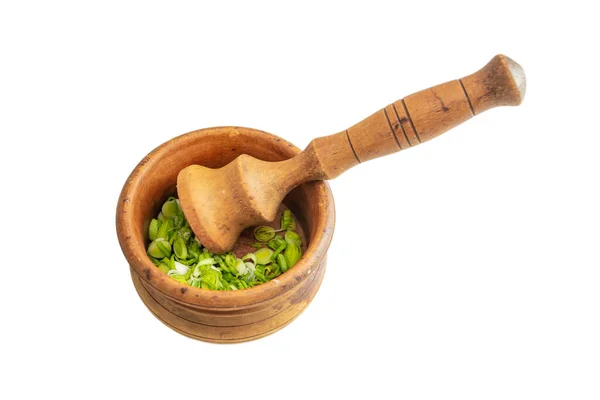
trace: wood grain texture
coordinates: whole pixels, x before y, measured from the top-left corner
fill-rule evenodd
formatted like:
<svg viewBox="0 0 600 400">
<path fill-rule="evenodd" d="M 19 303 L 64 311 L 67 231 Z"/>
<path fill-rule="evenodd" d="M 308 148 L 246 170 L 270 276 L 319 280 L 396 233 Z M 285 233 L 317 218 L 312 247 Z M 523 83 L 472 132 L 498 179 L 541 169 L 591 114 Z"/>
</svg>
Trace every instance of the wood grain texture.
<svg viewBox="0 0 600 400">
<path fill-rule="evenodd" d="M 358 159 L 363 162 L 399 151 L 401 148 L 395 135 L 388 115 L 386 109 L 382 109 L 348 129 L 348 136 L 356 152 Z"/>
<path fill-rule="evenodd" d="M 196 339 L 225 343 L 252 340 L 274 332 L 287 324 L 303 311 L 318 289 L 324 273 L 326 254 L 334 230 L 334 205 L 329 186 L 323 181 L 308 182 L 298 186 L 282 197 L 283 201 L 294 213 L 309 245 L 299 262 L 276 279 L 250 289 L 234 291 L 214 291 L 191 287 L 174 280 L 156 268 L 145 253 L 148 243 L 147 231 L 149 223 L 169 196 L 176 194 L 176 182 L 179 171 L 190 165 L 205 165 L 214 169 L 227 165 L 244 153 L 271 163 L 281 162 L 300 153 L 299 149 L 282 139 L 261 131 L 237 127 L 221 127 L 195 131 L 168 141 L 153 151 L 138 164 L 124 185 L 117 208 L 116 220 L 119 243 L 129 264 L 134 284 L 141 298 L 154 315 L 174 330 Z"/>
<path fill-rule="evenodd" d="M 502 55 L 498 55 L 479 71 L 462 79 L 450 81 L 410 95 L 387 106 L 349 128 L 336 134 L 314 139 L 303 152 L 288 160 L 277 162 L 266 162 L 244 154 L 219 170 L 197 165 L 188 166 L 179 173 L 177 185 L 183 210 L 193 230 L 202 242 L 213 252 L 220 253 L 231 250 L 241 231 L 247 227 L 267 223 L 275 218 L 278 206 L 289 191 L 301 183 L 317 180 L 332 179 L 360 163 L 406 149 L 429 140 L 468 120 L 474 115 L 496 106 L 517 105 L 521 103 L 525 92 L 525 77 L 522 69 L 517 63 Z"/>
<path fill-rule="evenodd" d="M 526 81 L 524 72 L 520 65 L 511 59 L 502 55 L 498 55 L 492 59 L 489 63 L 480 70 L 460 80 L 470 101 L 475 115 L 492 108 L 500 106 L 516 106 L 521 104 L 524 98 L 526 90 Z"/>
<path fill-rule="evenodd" d="M 246 310 L 242 312 L 221 312 L 217 311 L 209 312 L 188 308 L 184 308 L 179 304 L 157 294 L 155 290 L 132 271 L 132 278 L 135 288 L 143 302 L 154 315 L 167 326 L 182 334 L 195 339 L 217 343 L 238 343 L 257 339 L 273 333 L 286 326 L 303 312 L 316 294 L 324 277 L 326 260 L 314 270 L 311 276 L 284 296 L 278 301 L 264 303 L 253 312 Z"/>
<path fill-rule="evenodd" d="M 473 116 L 469 102 L 458 80 L 455 80 L 418 92 L 404 98 L 403 100 L 407 117 L 410 119 L 411 127 L 414 131 L 418 141 L 420 143 L 430 140 L 469 119 Z"/>
</svg>

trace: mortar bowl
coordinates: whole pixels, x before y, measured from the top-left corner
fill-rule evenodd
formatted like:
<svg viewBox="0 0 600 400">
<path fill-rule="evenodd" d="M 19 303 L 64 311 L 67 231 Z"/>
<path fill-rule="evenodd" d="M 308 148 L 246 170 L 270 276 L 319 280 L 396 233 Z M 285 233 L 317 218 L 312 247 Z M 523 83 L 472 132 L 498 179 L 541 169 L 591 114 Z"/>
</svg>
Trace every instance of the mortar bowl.
<svg viewBox="0 0 600 400">
<path fill-rule="evenodd" d="M 294 213 L 305 234 L 308 249 L 293 267 L 275 279 L 248 289 L 233 291 L 218 291 L 196 288 L 174 280 L 154 266 L 146 254 L 149 223 L 158 213 L 162 204 L 169 196 L 176 195 L 176 182 L 179 171 L 193 163 L 215 169 L 224 166 L 243 153 L 265 161 L 279 161 L 293 157 L 301 151 L 296 146 L 274 135 L 254 129 L 238 127 L 217 127 L 194 131 L 165 142 L 140 161 L 125 183 L 117 205 L 116 224 L 119 243 L 129 265 L 134 287 L 145 305 L 165 325 L 182 334 L 195 339 L 209 342 L 226 343 L 244 342 L 260 338 L 275 332 L 292 322 L 310 303 L 318 290 L 325 274 L 327 251 L 334 231 L 335 215 L 333 198 L 329 185 L 322 180 L 302 184 L 289 193 L 283 203 Z"/>
</svg>

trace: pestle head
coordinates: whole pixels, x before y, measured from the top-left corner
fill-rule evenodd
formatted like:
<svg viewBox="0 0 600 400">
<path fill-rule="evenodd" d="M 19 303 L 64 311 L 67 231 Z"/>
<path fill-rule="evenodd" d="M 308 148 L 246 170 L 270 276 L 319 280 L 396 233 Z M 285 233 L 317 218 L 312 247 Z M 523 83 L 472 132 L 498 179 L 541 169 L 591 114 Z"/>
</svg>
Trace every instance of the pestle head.
<svg viewBox="0 0 600 400">
<path fill-rule="evenodd" d="M 259 160 L 247 155 L 241 155 L 229 164 L 219 169 L 214 169 L 192 164 L 179 172 L 177 180 L 177 189 L 182 209 L 193 231 L 200 242 L 213 253 L 220 254 L 232 249 L 243 230 L 250 226 L 268 223 L 276 218 L 279 205 L 287 192 L 282 194 L 274 185 L 274 178 L 271 173 L 274 169 L 270 167 L 271 163 Z"/>
</svg>

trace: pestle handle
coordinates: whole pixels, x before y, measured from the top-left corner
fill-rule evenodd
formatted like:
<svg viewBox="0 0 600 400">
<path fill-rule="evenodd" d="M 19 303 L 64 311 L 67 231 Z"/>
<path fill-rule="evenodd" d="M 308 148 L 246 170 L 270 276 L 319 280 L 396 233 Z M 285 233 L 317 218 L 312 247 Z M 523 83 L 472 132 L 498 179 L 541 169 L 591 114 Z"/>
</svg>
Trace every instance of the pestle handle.
<svg viewBox="0 0 600 400">
<path fill-rule="evenodd" d="M 183 210 L 195 234 L 206 247 L 216 254 L 231 250 L 243 228 L 263 224 L 274 220 L 280 204 L 288 192 L 298 185 L 308 181 L 334 178 L 359 163 L 406 149 L 431 139 L 484 111 L 497 106 L 518 105 L 522 102 L 525 91 L 525 78 L 522 68 L 508 57 L 498 55 L 480 70 L 461 79 L 447 82 L 413 94 L 393 103 L 346 130 L 333 135 L 314 139 L 303 152 L 287 160 L 276 162 L 261 161 L 248 155 L 241 155 L 231 163 L 219 169 L 212 169 L 192 164 L 179 172 L 177 187 Z"/>
<path fill-rule="evenodd" d="M 521 104 L 525 93 L 526 84 L 524 72 L 520 65 L 504 55 L 497 55 L 490 62 L 477 72 L 457 80 L 450 81 L 412 94 L 387 106 L 346 130 L 333 135 L 314 139 L 305 150 L 307 160 L 311 162 L 311 179 L 333 179 L 348 169 L 360 163 L 406 149 L 432 139 L 478 114 L 491 108 L 501 106 L 515 106 Z"/>
</svg>

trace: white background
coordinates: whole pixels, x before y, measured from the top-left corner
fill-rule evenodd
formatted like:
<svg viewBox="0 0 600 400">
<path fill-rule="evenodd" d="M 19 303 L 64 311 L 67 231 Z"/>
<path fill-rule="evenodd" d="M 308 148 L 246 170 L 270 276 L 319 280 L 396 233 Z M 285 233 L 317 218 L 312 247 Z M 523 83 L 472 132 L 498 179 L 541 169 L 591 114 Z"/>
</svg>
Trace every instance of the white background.
<svg viewBox="0 0 600 400">
<path fill-rule="evenodd" d="M 0 116 L 2 188 L 2 268 L 0 350 L 0 398 L 166 398 L 255 399 L 337 398 L 472 399 L 598 399 L 600 395 L 600 255 L 598 86 L 598 22 L 589 2 L 530 2 L 522 1 L 477 1 L 347 2 L 64 2 L 2 2 L 0 8 Z M 313 137 L 340 132 L 389 103 L 418 90 L 475 72 L 497 53 L 507 54 L 523 66 L 528 78 L 526 100 L 521 107 L 490 110 L 430 143 L 358 166 L 331 183 L 337 205 L 337 223 L 325 280 L 313 303 L 294 323 L 272 336 L 242 345 L 216 345 L 193 341 L 166 328 L 148 312 L 134 290 L 115 232 L 115 211 L 120 189 L 134 166 L 155 147 L 174 136 L 203 127 L 223 125 L 250 126 L 277 134 L 304 148 Z"/>
</svg>

